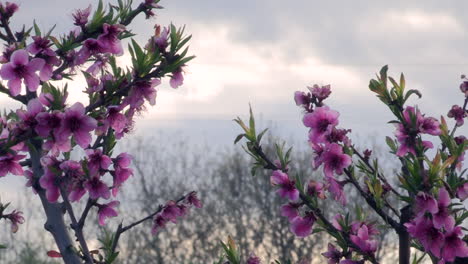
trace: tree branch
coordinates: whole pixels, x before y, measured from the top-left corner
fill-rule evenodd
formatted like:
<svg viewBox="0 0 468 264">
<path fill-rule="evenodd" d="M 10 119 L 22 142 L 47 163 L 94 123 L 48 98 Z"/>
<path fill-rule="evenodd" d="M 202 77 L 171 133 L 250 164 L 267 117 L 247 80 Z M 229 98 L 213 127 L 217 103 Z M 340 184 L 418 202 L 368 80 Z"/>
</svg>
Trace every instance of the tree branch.
<svg viewBox="0 0 468 264">
<path fill-rule="evenodd" d="M 63 187 L 61 187 L 60 190 L 63 201 L 66 211 L 67 211 L 72 223 L 71 226 L 72 228 L 75 232 L 75 234 L 83 252 L 83 256 L 85 260 L 85 263 L 89 264 L 93 264 L 93 259 L 89 251 L 86 240 L 85 239 L 82 231 L 83 227 L 79 225 L 74 213 L 73 209 L 69 200 L 67 192 L 65 191 Z"/>
<path fill-rule="evenodd" d="M 111 249 L 113 250 L 110 252 L 115 252 L 118 242 L 120 238 L 121 234 L 142 223 L 153 218 L 155 215 L 162 211 L 164 207 L 163 205 L 159 205 L 157 210 L 149 215 L 124 227 L 122 227 L 122 223 L 119 224 L 117 229 L 115 235 Z M 175 202 L 178 203 L 186 199 L 187 195 L 184 195 Z"/>
</svg>

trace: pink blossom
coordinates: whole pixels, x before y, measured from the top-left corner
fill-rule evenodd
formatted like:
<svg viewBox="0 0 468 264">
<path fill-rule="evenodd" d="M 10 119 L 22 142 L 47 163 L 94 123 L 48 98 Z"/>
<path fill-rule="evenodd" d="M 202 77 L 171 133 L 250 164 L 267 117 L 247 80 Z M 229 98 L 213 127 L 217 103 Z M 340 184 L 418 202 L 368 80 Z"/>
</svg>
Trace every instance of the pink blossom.
<svg viewBox="0 0 468 264">
<path fill-rule="evenodd" d="M 461 227 L 457 226 L 450 230 L 445 233 L 444 240 L 444 245 L 442 251 L 442 258 L 446 261 L 450 262 L 454 261 L 456 257 L 464 258 L 468 257 L 468 247 L 463 239 L 463 233 Z"/>
<path fill-rule="evenodd" d="M 154 218 L 153 219 L 153 225 L 151 231 L 151 232 L 153 235 L 155 234 L 161 229 L 165 228 L 167 221 L 164 217 L 161 216 L 161 214 L 156 214 Z"/>
<path fill-rule="evenodd" d="M 121 109 L 121 106 L 109 106 L 108 109 L 107 121 L 109 122 L 110 127 L 111 127 L 117 132 L 115 133 L 119 133 L 123 131 L 127 123 L 127 119 L 124 114 L 120 113 Z"/>
<path fill-rule="evenodd" d="M 322 154 L 323 154 L 325 150 L 325 146 L 322 144 L 318 144 L 311 142 L 309 142 L 315 154 L 314 160 L 313 161 L 312 165 L 316 170 L 323 162 L 323 158 Z"/>
<path fill-rule="evenodd" d="M 76 182 L 72 187 L 69 193 L 68 199 L 69 198 L 71 202 L 77 202 L 86 194 L 86 190 L 83 185 L 83 182 Z"/>
<path fill-rule="evenodd" d="M 52 203 L 57 202 L 58 199 L 60 195 L 60 190 L 59 186 L 60 182 L 60 175 L 56 175 L 52 170 L 47 167 L 46 167 L 43 175 L 39 180 L 40 186 L 46 190 L 46 197 L 48 201 Z M 58 171 L 58 165 L 57 163 L 57 168 L 53 171 Z M 56 167 L 54 166 L 56 165 L 52 166 L 50 167 Z"/>
<path fill-rule="evenodd" d="M 468 81 L 463 81 L 460 85 L 459 87 L 461 92 L 464 93 L 465 97 L 468 97 Z M 464 76 L 463 78 L 465 78 Z"/>
<path fill-rule="evenodd" d="M 71 202 L 77 202 L 85 195 L 86 191 L 83 185 L 85 180 L 84 176 L 84 172 L 80 163 L 76 161 L 68 160 L 61 163 L 59 167 L 66 176 L 68 180 L 68 184 L 67 189 L 69 193 L 68 197 Z"/>
<path fill-rule="evenodd" d="M 359 247 L 360 250 L 364 252 L 373 254 L 376 251 L 377 247 L 377 241 L 372 239 L 370 236 L 369 231 L 367 225 L 362 225 L 357 231 L 356 235 L 351 235 L 350 238 L 354 244 Z"/>
<path fill-rule="evenodd" d="M 22 110 L 18 109 L 16 112 L 18 116 L 23 122 L 24 126 L 25 125 L 24 129 L 35 128 L 36 124 L 37 126 L 36 116 L 43 111 L 44 111 L 44 109 L 39 99 L 35 98 L 35 99 L 30 100 L 27 105 L 27 111 Z"/>
<path fill-rule="evenodd" d="M 154 79 L 150 81 L 140 81 L 135 83 L 132 87 L 128 95 L 125 99 L 125 103 L 131 105 L 129 106 L 133 108 L 137 108 L 141 107 L 144 103 L 145 98 L 151 105 L 155 105 L 156 101 L 157 90 L 154 88 L 161 83 L 160 79 Z"/>
<path fill-rule="evenodd" d="M 20 176 L 24 175 L 24 172 L 21 165 L 20 166 L 19 161 L 26 157 L 25 155 L 21 155 L 8 153 L 6 155 L 0 156 L 0 177 L 4 177 L 5 176 L 9 173 Z"/>
<path fill-rule="evenodd" d="M 108 187 L 104 182 L 100 180 L 99 176 L 95 176 L 93 177 L 92 177 L 84 183 L 84 188 L 88 191 L 90 199 L 96 199 L 100 198 L 109 199 L 110 197 L 110 191 Z"/>
<path fill-rule="evenodd" d="M 317 197 L 321 199 L 325 199 L 326 198 L 325 191 L 326 189 L 324 184 L 320 182 L 318 182 L 311 180 L 308 185 L 307 188 L 307 194 L 308 194 L 313 197 Z"/>
<path fill-rule="evenodd" d="M 245 264 L 261 264 L 261 261 L 259 257 L 258 257 L 253 253 L 252 252 L 249 256 L 248 260 L 247 258 L 247 263 Z"/>
<path fill-rule="evenodd" d="M 440 257 L 440 252 L 444 242 L 444 235 L 437 229 L 433 225 L 432 220 L 425 216 L 421 216 L 413 220 L 409 223 L 406 223 L 405 225 L 409 234 L 420 241 L 426 251 L 429 251 L 437 257 Z"/>
<path fill-rule="evenodd" d="M 107 170 L 110 166 L 112 162 L 112 161 L 108 156 L 103 154 L 101 149 L 88 149 L 86 150 L 85 150 L 88 160 L 87 164 L 91 175 L 95 175 L 97 173 L 101 170 Z"/>
<path fill-rule="evenodd" d="M 116 207 L 120 204 L 119 201 L 112 201 L 110 202 L 102 205 L 98 205 L 99 208 L 98 211 L 99 224 L 103 227 L 106 223 L 106 219 L 109 218 L 118 216 L 118 212 L 115 210 L 115 206 Z"/>
<path fill-rule="evenodd" d="M 338 125 L 338 121 L 339 113 L 335 111 L 331 110 L 326 106 L 321 107 L 317 107 L 314 112 L 306 114 L 303 119 L 303 122 L 306 127 L 310 127 L 309 140 L 314 143 L 320 143 L 324 142 L 325 132 L 329 131 L 329 127 Z"/>
<path fill-rule="evenodd" d="M 168 221 L 175 223 L 177 222 L 177 218 L 182 215 L 182 213 L 180 209 L 177 205 L 175 201 L 168 201 L 161 212 L 161 216 Z"/>
<path fill-rule="evenodd" d="M 430 214 L 434 214 L 437 213 L 438 209 L 437 202 L 431 195 L 423 192 L 419 192 L 416 197 L 415 206 L 416 213 L 418 217 L 419 216 L 424 215 L 426 211 L 432 213 Z"/>
<path fill-rule="evenodd" d="M 301 237 L 305 237 L 311 234 L 312 231 L 312 227 L 316 219 L 314 215 L 310 212 L 303 217 L 299 216 L 295 218 L 291 221 L 291 227 L 290 225 L 291 230 L 296 236 Z"/>
<path fill-rule="evenodd" d="M 334 127 L 329 127 L 329 131 L 326 133 L 325 138 L 326 142 L 329 143 L 336 143 L 341 142 L 345 143 L 345 145 L 349 146 L 351 141 L 350 140 L 346 135 L 347 133 L 351 132 L 351 129 L 338 129 Z"/>
<path fill-rule="evenodd" d="M 324 172 L 327 177 L 333 177 L 333 172 L 339 175 L 341 175 L 344 169 L 351 165 L 352 161 L 350 156 L 344 153 L 343 154 L 343 149 L 339 144 L 333 143 L 328 145 L 328 147 L 322 155 L 322 159 L 324 164 Z"/>
<path fill-rule="evenodd" d="M 310 97 L 304 92 L 300 91 L 296 91 L 294 95 L 294 99 L 297 106 L 308 105 L 310 102 Z"/>
<path fill-rule="evenodd" d="M 60 75 L 53 76 L 53 66 L 58 66 L 62 63 L 61 60 L 56 57 L 56 53 L 54 51 L 50 50 L 51 51 L 47 51 L 47 53 L 43 54 L 42 55 L 45 61 L 45 65 L 43 67 L 40 72 L 40 80 L 43 81 L 47 81 L 53 77 L 57 80 L 61 79 Z"/>
<path fill-rule="evenodd" d="M 29 57 L 27 51 L 20 49 L 22 50 L 17 50 L 11 55 L 10 62 L 3 64 L 0 70 L 0 75 L 4 80 L 8 80 L 8 86 L 10 90 L 10 94 L 13 96 L 19 95 L 21 91 L 21 82 L 23 78 L 29 91 L 33 92 L 37 90 L 40 82 L 39 78 L 35 71 L 41 70 L 45 63 L 44 59 L 36 58 L 29 61 Z"/>
<path fill-rule="evenodd" d="M 288 175 L 285 173 L 279 170 L 275 170 L 270 178 L 270 180 L 271 184 L 275 186 L 277 185 L 280 187 L 277 191 L 277 192 L 281 197 L 290 199 L 291 200 L 297 200 L 299 197 L 299 192 L 296 188 L 295 186 L 295 182 L 290 180 Z"/>
<path fill-rule="evenodd" d="M 308 87 L 314 97 L 320 102 L 328 98 L 331 93 L 331 89 L 330 85 L 326 85 L 321 87 L 318 85 L 316 84 L 311 87 Z"/>
<path fill-rule="evenodd" d="M 173 88 L 178 88 L 179 86 L 183 85 L 184 77 L 182 73 L 182 69 L 180 67 L 179 69 L 173 72 L 170 81 L 170 86 Z"/>
<path fill-rule="evenodd" d="M 46 112 L 43 112 L 39 113 L 36 117 L 36 122 L 37 120 L 38 124 L 35 128 L 35 130 L 39 136 L 45 138 L 49 136 L 50 132 L 53 132 L 55 138 L 58 138 L 58 131 L 61 126 L 64 115 L 62 112 L 58 111 L 54 111 L 50 113 Z"/>
<path fill-rule="evenodd" d="M 85 9 L 81 9 L 77 10 L 72 14 L 74 22 L 74 25 L 79 26 L 84 26 L 88 22 L 88 18 L 91 12 L 91 5 L 90 5 Z"/>
<path fill-rule="evenodd" d="M 125 168 L 119 167 L 115 169 L 114 173 L 113 184 L 112 193 L 114 197 L 116 196 L 120 188 L 124 182 L 128 180 L 129 177 L 133 175 L 133 170 L 130 168 Z"/>
<path fill-rule="evenodd" d="M 33 55 L 36 55 L 40 53 L 48 51 L 49 52 L 53 52 L 53 50 L 49 47 L 52 46 L 52 45 L 49 39 L 45 38 L 43 38 L 40 36 L 32 36 L 34 42 L 27 46 L 26 50 Z"/>
<path fill-rule="evenodd" d="M 346 196 L 343 190 L 344 183 L 338 181 L 333 177 L 325 177 L 328 183 L 328 191 L 333 194 L 333 196 L 335 200 L 340 202 L 343 205 L 345 205 L 347 201 L 346 198 Z"/>
<path fill-rule="evenodd" d="M 164 27 L 164 28 L 161 33 L 161 26 L 157 24 L 155 32 L 155 36 L 151 39 L 154 44 L 158 49 L 161 52 L 165 51 L 167 46 L 168 46 L 168 38 L 170 30 L 168 27 Z M 150 48 L 152 45 L 151 44 L 150 42 Z"/>
<path fill-rule="evenodd" d="M 191 192 L 186 198 L 186 202 L 190 205 L 192 205 L 196 207 L 197 208 L 202 208 L 202 204 L 200 200 L 199 200 L 197 196 L 197 192 Z"/>
<path fill-rule="evenodd" d="M 447 116 L 450 118 L 454 118 L 456 121 L 456 125 L 458 126 L 462 126 L 464 123 L 464 118 L 466 118 L 467 114 L 461 107 L 457 105 L 453 105 L 451 109 L 448 113 Z"/>
<path fill-rule="evenodd" d="M 123 54 L 123 50 L 121 42 L 118 37 L 120 33 L 124 31 L 125 27 L 124 26 L 119 24 L 111 25 L 104 23 L 103 28 L 103 33 L 99 36 L 97 40 L 100 46 L 104 48 L 106 52 L 108 52 L 117 55 L 121 55 Z"/>
<path fill-rule="evenodd" d="M 129 154 L 125 152 L 121 153 L 114 159 L 113 158 L 114 168 L 128 168 L 131 164 L 133 157 Z"/>
<path fill-rule="evenodd" d="M 75 63 L 78 65 L 85 63 L 91 56 L 103 53 L 105 52 L 105 48 L 98 40 L 89 38 L 91 39 L 89 39 L 85 40 L 82 47 L 78 53 L 76 57 L 76 59 Z"/>
<path fill-rule="evenodd" d="M 328 264 L 338 264 L 340 260 L 342 257 L 342 253 L 336 249 L 336 248 L 333 244 L 329 243 L 328 244 L 328 251 L 321 254 L 328 259 Z"/>
<path fill-rule="evenodd" d="M 9 2 L 6 2 L 4 7 L 3 5 L 4 4 L 0 2 L 0 18 L 7 20 L 11 17 L 12 17 L 14 13 L 18 11 L 19 8 L 17 4 Z"/>
<path fill-rule="evenodd" d="M 467 197 L 468 199 L 468 181 L 457 188 L 457 197 L 462 201 L 464 201 Z"/>
<path fill-rule="evenodd" d="M 427 117 L 423 119 L 419 127 L 421 133 L 429 134 L 435 136 L 437 136 L 441 134 L 440 125 L 437 119 L 436 119 L 432 117 Z"/>
<path fill-rule="evenodd" d="M 97 121 L 94 119 L 86 115 L 84 106 L 80 103 L 76 103 L 66 110 L 65 113 L 61 128 L 59 133 L 62 138 L 68 138 L 72 133 L 77 143 L 77 144 L 84 148 L 88 147 L 92 139 L 90 131 L 94 130 L 97 126 Z"/>
<path fill-rule="evenodd" d="M 18 231 L 19 225 L 24 223 L 24 218 L 21 211 L 14 210 L 9 214 L 3 215 L 3 217 L 11 221 L 11 229 L 12 233 L 16 233 Z"/>
<path fill-rule="evenodd" d="M 299 214 L 298 210 L 301 205 L 296 203 L 287 203 L 289 204 L 282 205 L 281 208 L 281 215 L 288 218 L 289 221 L 291 221 L 297 217 L 299 216 Z"/>
<path fill-rule="evenodd" d="M 343 229 L 342 223 L 343 225 L 345 220 L 344 218 L 341 214 L 337 214 L 333 217 L 332 222 L 332 224 L 337 230 L 342 231 Z"/>
<path fill-rule="evenodd" d="M 62 152 L 69 152 L 71 149 L 71 141 L 66 138 L 55 137 L 55 138 L 47 140 L 43 145 L 43 149 L 50 152 L 48 154 L 56 157 Z M 53 131 L 58 133 L 56 129 Z"/>
<path fill-rule="evenodd" d="M 416 137 L 419 133 L 426 133 L 432 135 L 440 135 L 441 131 L 440 130 L 438 121 L 434 118 L 430 117 L 425 117 L 420 113 L 419 109 L 409 106 L 403 111 L 404 124 L 396 124 L 397 129 L 395 134 L 400 145 L 397 151 L 397 155 L 401 157 L 409 153 L 416 155 L 416 147 L 419 142 Z M 421 141 L 422 147 L 429 149 L 429 148 L 433 148 L 433 144 L 429 141 Z"/>
<path fill-rule="evenodd" d="M 437 199 L 438 211 L 434 214 L 433 215 L 433 223 L 435 228 L 439 229 L 443 227 L 447 230 L 448 230 L 453 228 L 455 224 L 455 220 L 450 214 L 449 208 L 448 208 L 451 202 L 451 200 L 449 194 L 445 188 L 441 188 L 439 191 L 438 200 Z"/>
</svg>

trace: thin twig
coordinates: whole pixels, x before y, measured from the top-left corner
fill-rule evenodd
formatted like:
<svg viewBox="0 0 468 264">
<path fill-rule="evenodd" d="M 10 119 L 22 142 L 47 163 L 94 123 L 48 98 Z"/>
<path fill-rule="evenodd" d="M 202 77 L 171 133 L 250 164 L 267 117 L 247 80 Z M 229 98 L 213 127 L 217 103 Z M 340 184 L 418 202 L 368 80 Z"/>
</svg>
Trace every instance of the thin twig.
<svg viewBox="0 0 468 264">
<path fill-rule="evenodd" d="M 120 238 L 121 234 L 142 223 L 153 218 L 153 217 L 164 209 L 164 205 L 159 205 L 157 210 L 149 215 L 143 218 L 124 227 L 122 227 L 122 223 L 119 224 L 117 229 L 115 235 L 111 249 L 111 252 L 115 252 L 118 242 Z M 175 202 L 178 203 L 186 199 L 187 195 L 184 195 Z"/>
</svg>

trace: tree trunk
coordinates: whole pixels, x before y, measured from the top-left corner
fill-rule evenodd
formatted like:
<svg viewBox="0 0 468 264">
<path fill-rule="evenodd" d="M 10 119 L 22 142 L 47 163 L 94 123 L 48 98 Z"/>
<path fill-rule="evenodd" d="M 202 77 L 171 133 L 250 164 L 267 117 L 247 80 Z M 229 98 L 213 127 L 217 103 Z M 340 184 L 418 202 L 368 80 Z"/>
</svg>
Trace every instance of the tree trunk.
<svg viewBox="0 0 468 264">
<path fill-rule="evenodd" d="M 43 227 L 52 234 L 61 254 L 63 259 L 66 264 L 81 264 L 82 262 L 79 256 L 75 250 L 74 243 L 70 237 L 69 232 L 65 223 L 64 218 L 65 209 L 63 207 L 61 203 L 50 203 L 47 199 L 45 190 L 39 186 L 39 179 L 44 173 L 40 160 L 41 156 L 38 150 L 42 149 L 41 142 L 37 141 L 31 140 L 30 152 L 33 175 L 35 182 L 35 187 L 41 200 L 47 220 Z M 33 145 L 35 149 L 32 148 Z"/>
<path fill-rule="evenodd" d="M 410 262 L 410 238 L 405 226 L 403 225 L 408 222 L 409 222 L 411 215 L 411 208 L 410 206 L 406 206 L 400 210 L 401 214 L 400 226 L 401 224 L 400 230 L 396 231 L 398 232 L 399 242 L 399 264 L 409 264 Z"/>
</svg>

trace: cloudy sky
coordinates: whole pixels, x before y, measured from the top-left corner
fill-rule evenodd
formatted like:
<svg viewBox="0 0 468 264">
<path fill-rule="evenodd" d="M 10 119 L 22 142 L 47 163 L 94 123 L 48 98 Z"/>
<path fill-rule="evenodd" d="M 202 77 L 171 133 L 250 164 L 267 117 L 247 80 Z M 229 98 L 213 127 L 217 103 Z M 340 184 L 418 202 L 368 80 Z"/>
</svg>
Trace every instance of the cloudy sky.
<svg viewBox="0 0 468 264">
<path fill-rule="evenodd" d="M 137 130 L 144 134 L 160 131 L 184 131 L 189 139 L 232 143 L 233 138 L 239 131 L 231 120 L 238 115 L 246 117 L 249 101 L 263 121 L 276 120 L 276 125 L 287 134 L 297 135 L 305 140 L 306 135 L 300 121 L 301 117 L 300 111 L 293 102 L 293 92 L 314 84 L 332 84 L 333 93 L 328 105 L 341 112 L 341 126 L 353 129 L 356 134 L 364 136 L 374 133 L 391 133 L 393 129 L 385 122 L 392 118 L 386 109 L 367 88 L 368 82 L 383 65 L 389 64 L 391 74 L 405 73 L 408 87 L 418 89 L 423 93 L 423 99 L 410 102 L 419 105 L 423 112 L 436 117 L 446 113 L 453 104 L 460 104 L 463 99 L 458 89 L 461 73 L 468 73 L 467 34 L 468 18 L 465 13 L 468 8 L 468 1 L 394 1 L 383 3 L 374 1 L 244 0 L 230 1 L 208 0 L 173 0 L 160 2 L 166 9 L 160 10 L 155 20 L 138 19 L 131 28 L 138 35 L 136 39 L 143 44 L 152 33 L 154 24 L 166 25 L 172 22 L 177 25 L 186 25 L 186 31 L 193 35 L 190 52 L 198 57 L 186 69 L 185 85 L 176 90 L 169 88 L 167 82 L 161 86 L 158 95 L 157 106 L 149 110 L 138 123 Z M 74 9 L 86 7 L 90 4 L 96 5 L 97 1 L 45 0 L 38 1 L 20 0 L 20 11 L 13 20 L 14 28 L 19 29 L 22 24 L 31 25 L 34 18 L 42 29 L 47 29 L 57 23 L 56 32 L 68 32 L 72 27 L 71 14 Z M 74 99 L 83 88 L 83 81 L 79 80 L 71 85 Z M 0 105 L 7 107 L 13 106 L 5 97 L 0 97 Z M 128 55 L 121 58 L 122 65 L 128 62 Z"/>
<path fill-rule="evenodd" d="M 145 120 L 183 120 L 187 119 L 218 120 L 229 120 L 238 115 L 246 113 L 249 101 L 253 106 L 255 111 L 266 120 L 300 120 L 300 112 L 292 100 L 293 92 L 315 83 L 332 85 L 333 95 L 329 105 L 342 113 L 342 124 L 355 129 L 359 133 L 379 129 L 390 117 L 385 109 L 367 89 L 368 80 L 384 65 L 388 63 L 392 74 L 405 73 L 409 87 L 422 90 L 423 100 L 412 102 L 419 104 L 422 110 L 432 115 L 445 114 L 452 104 L 462 102 L 458 88 L 460 74 L 468 72 L 466 45 L 468 41 L 467 28 L 468 19 L 464 13 L 468 6 L 468 2 L 416 1 L 394 1 L 385 4 L 372 1 L 300 1 L 252 0 L 228 1 L 206 0 L 173 0 L 160 2 L 166 9 L 160 10 L 156 20 L 139 19 L 131 28 L 137 35 L 137 41 L 144 42 L 152 32 L 154 23 L 165 25 L 172 22 L 178 25 L 186 25 L 188 33 L 192 33 L 191 52 L 198 57 L 187 67 L 186 84 L 178 90 L 173 90 L 166 85 L 160 87 L 157 105 L 146 114 Z M 43 29 L 58 23 L 57 32 L 67 32 L 71 27 L 71 14 L 73 9 L 86 7 L 90 3 L 95 5 L 97 1 L 44 0 L 38 1 L 20 0 L 21 10 L 14 21 L 18 25 L 31 23 L 34 18 Z M 73 86 L 77 94 L 82 88 L 82 82 Z M 123 56 L 122 63 L 128 62 L 128 57 Z"/>
</svg>

